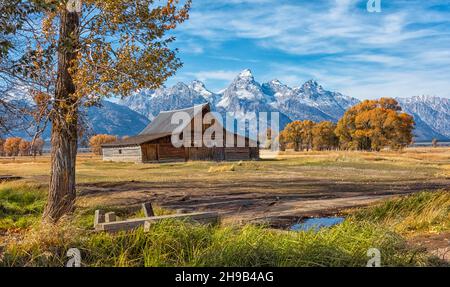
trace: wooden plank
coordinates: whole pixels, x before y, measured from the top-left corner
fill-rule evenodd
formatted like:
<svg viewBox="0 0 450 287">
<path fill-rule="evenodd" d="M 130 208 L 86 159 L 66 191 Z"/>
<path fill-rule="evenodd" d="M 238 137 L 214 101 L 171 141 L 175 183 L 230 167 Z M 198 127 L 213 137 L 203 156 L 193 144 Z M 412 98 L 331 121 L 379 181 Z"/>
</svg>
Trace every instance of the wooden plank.
<svg viewBox="0 0 450 287">
<path fill-rule="evenodd" d="M 139 219 L 132 219 L 124 221 L 120 221 L 108 223 L 99 224 L 96 228 L 97 231 L 115 232 L 132 230 L 133 229 L 143 226 L 147 218 L 141 218 Z"/>
<path fill-rule="evenodd" d="M 116 214 L 113 212 L 109 212 L 105 214 L 105 222 L 107 223 L 116 222 L 117 218 L 116 219 Z"/>
<path fill-rule="evenodd" d="M 146 202 L 148 203 L 143 203 L 142 206 L 144 213 L 145 217 L 151 217 L 155 216 L 152 205 L 150 202 Z"/>
<path fill-rule="evenodd" d="M 217 212 L 208 212 L 204 213 L 196 213 L 184 214 L 180 214 L 165 216 L 149 218 L 145 221 L 144 226 L 144 231 L 149 231 L 152 224 L 154 224 L 160 222 L 161 220 L 174 219 L 186 220 L 204 224 L 213 224 L 218 222 L 219 218 L 219 216 Z"/>
<path fill-rule="evenodd" d="M 143 226 L 145 227 L 146 222 L 149 222 L 147 226 L 163 220 L 168 220 L 172 219 L 181 220 L 191 220 L 196 222 L 205 223 L 213 223 L 218 221 L 219 217 L 217 212 L 203 212 L 201 213 L 181 214 L 161 216 L 152 217 L 135 219 L 129 219 L 131 220 L 113 222 L 100 224 L 96 226 L 96 230 L 99 231 L 113 232 L 126 231 L 134 229 Z"/>
<path fill-rule="evenodd" d="M 97 210 L 95 211 L 94 222 L 94 228 L 95 228 L 100 224 L 105 223 L 105 212 L 102 210 Z"/>
</svg>

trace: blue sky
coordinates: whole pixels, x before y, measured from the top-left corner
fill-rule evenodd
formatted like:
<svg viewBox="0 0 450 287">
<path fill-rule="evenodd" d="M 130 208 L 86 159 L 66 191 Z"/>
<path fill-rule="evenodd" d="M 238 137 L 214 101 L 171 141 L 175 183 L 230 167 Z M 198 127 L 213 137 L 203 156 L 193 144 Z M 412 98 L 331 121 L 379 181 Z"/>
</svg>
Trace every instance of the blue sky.
<svg viewBox="0 0 450 287">
<path fill-rule="evenodd" d="M 410 97 L 424 94 L 450 98 L 450 0 L 381 0 L 382 13 L 369 13 L 366 8 L 367 0 L 229 0 L 225 1 L 209 0 L 194 0 L 190 19 L 176 30 L 177 41 L 173 45 L 181 50 L 179 55 L 185 66 L 178 71 L 177 75 L 168 81 L 167 86 L 179 81 L 188 82 L 195 79 L 203 80 L 209 89 L 216 92 L 226 87 L 241 70 L 250 68 L 259 82 L 277 79 L 291 86 L 298 86 L 310 79 L 315 79 L 327 89 L 341 92 L 358 98 L 399 97 Z"/>
</svg>

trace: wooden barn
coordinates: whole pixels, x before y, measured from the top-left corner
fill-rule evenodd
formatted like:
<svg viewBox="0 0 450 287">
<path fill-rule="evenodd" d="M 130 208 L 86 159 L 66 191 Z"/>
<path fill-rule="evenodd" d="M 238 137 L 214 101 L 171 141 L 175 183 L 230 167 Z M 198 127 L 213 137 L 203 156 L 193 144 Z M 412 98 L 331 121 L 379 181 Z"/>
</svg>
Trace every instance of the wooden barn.
<svg viewBox="0 0 450 287">
<path fill-rule="evenodd" d="M 232 134 L 220 125 L 220 127 L 223 131 L 223 139 L 214 139 L 213 147 L 207 147 L 202 140 L 198 141 L 198 137 L 194 133 L 194 122 L 200 119 L 202 127 L 202 134 L 218 120 L 214 118 L 209 125 L 203 124 L 203 119 L 206 115 L 211 116 L 209 103 L 182 110 L 161 112 L 139 135 L 119 140 L 113 143 L 102 145 L 103 161 L 131 162 L 144 163 L 198 160 L 215 161 L 228 161 L 251 160 L 259 159 L 259 148 L 256 142 L 237 134 Z M 190 118 L 190 123 L 185 128 L 181 127 L 182 131 L 176 132 L 181 128 L 177 125 L 172 124 L 172 116 L 178 112 L 185 112 Z M 172 143 L 171 139 L 173 134 L 177 134 L 181 138 L 186 129 L 190 129 L 191 137 L 190 142 L 185 142 L 182 147 L 175 147 Z M 230 141 L 233 139 L 233 143 L 227 145 L 227 140 Z M 243 143 L 245 142 L 245 146 L 241 144 L 237 145 L 238 142 Z"/>
</svg>

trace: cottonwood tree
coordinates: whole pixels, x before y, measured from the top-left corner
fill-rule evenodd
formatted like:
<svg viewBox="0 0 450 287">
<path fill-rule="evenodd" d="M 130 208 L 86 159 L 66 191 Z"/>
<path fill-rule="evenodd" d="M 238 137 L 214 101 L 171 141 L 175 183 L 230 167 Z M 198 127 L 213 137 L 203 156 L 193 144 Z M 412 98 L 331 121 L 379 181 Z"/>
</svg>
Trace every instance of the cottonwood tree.
<svg viewBox="0 0 450 287">
<path fill-rule="evenodd" d="M 102 145 L 104 144 L 111 143 L 117 141 L 117 137 L 115 136 L 104 134 L 100 134 L 94 136 L 89 139 L 89 146 L 90 146 L 93 153 L 97 155 L 102 155 Z"/>
<path fill-rule="evenodd" d="M 336 130 L 336 134 L 339 138 L 341 148 L 370 151 L 378 151 L 385 147 L 397 150 L 405 147 L 411 143 L 413 138 L 414 121 L 412 116 L 402 112 L 400 106 L 396 100 L 389 98 L 382 98 L 378 100 L 366 100 L 359 104 L 349 109 L 339 121 Z"/>
<path fill-rule="evenodd" d="M 22 156 L 28 156 L 30 155 L 31 147 L 31 143 L 29 141 L 23 140 L 22 140 L 19 145 L 19 149 L 21 157 Z"/>
<path fill-rule="evenodd" d="M 9 156 L 18 156 L 19 154 L 20 148 L 20 144 L 22 141 L 22 139 L 18 137 L 7 138 L 4 144 L 4 150 L 6 155 Z"/>
<path fill-rule="evenodd" d="M 336 126 L 333 122 L 327 121 L 322 122 L 318 123 L 313 127 L 312 132 L 312 136 L 313 138 L 312 143 L 313 149 L 319 151 L 336 149 L 339 144 L 339 140 L 335 133 Z"/>
<path fill-rule="evenodd" d="M 302 121 L 295 121 L 290 123 L 285 127 L 284 132 L 284 139 L 286 143 L 290 143 L 294 145 L 294 150 L 297 151 L 305 149 L 309 151 L 312 147 L 313 141 L 313 133 L 314 122 L 307 120 Z"/>
<path fill-rule="evenodd" d="M 0 21 L 2 31 L 7 26 L 14 27 L 1 35 L 2 67 L 9 67 L 1 70 L 3 77 L 9 80 L 23 83 L 33 98 L 39 97 L 40 107 L 47 111 L 41 115 L 43 122 L 50 121 L 52 130 L 51 141 L 51 172 L 47 205 L 44 212 L 44 220 L 52 223 L 57 221 L 64 215 L 73 211 L 76 196 L 75 185 L 75 171 L 80 119 L 79 109 L 83 106 L 95 105 L 104 97 L 110 95 L 128 96 L 137 89 L 146 88 L 154 89 L 159 87 L 182 65 L 174 50 L 169 46 L 175 39 L 167 33 L 188 18 L 190 1 L 180 3 L 176 0 L 83 0 L 80 10 L 67 6 L 75 1 L 39 0 L 14 0 L 7 3 L 1 2 L 2 20 L 4 11 L 9 21 Z"/>
<path fill-rule="evenodd" d="M 313 129 L 315 125 L 315 123 L 310 120 L 304 120 L 301 124 L 301 132 L 303 141 L 304 149 L 305 147 L 308 152 L 311 148 L 312 150 L 313 138 Z"/>
<path fill-rule="evenodd" d="M 288 124 L 283 131 L 283 141 L 287 143 L 291 143 L 294 145 L 294 149 L 295 151 L 299 151 L 301 146 L 302 146 L 303 140 L 302 135 L 303 137 L 302 122 L 300 121 L 295 121 Z"/>
</svg>

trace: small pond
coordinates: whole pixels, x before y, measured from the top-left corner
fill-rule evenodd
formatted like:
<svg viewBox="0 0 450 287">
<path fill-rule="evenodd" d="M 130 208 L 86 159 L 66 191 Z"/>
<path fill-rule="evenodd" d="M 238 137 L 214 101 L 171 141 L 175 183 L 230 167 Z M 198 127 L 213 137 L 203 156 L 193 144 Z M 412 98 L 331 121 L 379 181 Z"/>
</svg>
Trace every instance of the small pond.
<svg viewBox="0 0 450 287">
<path fill-rule="evenodd" d="M 324 217 L 320 218 L 311 218 L 307 219 L 302 222 L 292 225 L 290 229 L 292 231 L 307 231 L 312 230 L 317 231 L 321 229 L 322 228 L 329 227 L 340 224 L 340 223 L 344 222 L 345 218 L 341 217 Z"/>
</svg>

